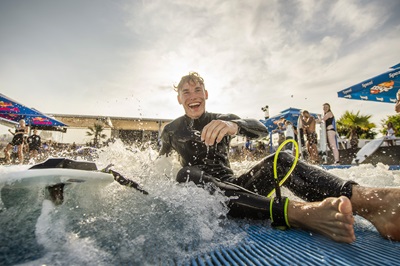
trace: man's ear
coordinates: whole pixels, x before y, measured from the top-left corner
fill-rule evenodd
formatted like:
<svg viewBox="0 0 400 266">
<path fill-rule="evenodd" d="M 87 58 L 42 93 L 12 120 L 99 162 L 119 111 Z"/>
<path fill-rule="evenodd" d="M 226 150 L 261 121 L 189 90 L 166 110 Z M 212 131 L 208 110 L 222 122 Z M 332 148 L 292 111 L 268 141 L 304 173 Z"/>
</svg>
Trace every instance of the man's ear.
<svg viewBox="0 0 400 266">
<path fill-rule="evenodd" d="M 209 91 L 205 90 L 205 98 L 207 101 L 208 97 L 208 92 Z"/>
<path fill-rule="evenodd" d="M 178 103 L 181 105 L 182 105 L 182 103 L 180 99 L 179 94 L 177 96 Z"/>
</svg>

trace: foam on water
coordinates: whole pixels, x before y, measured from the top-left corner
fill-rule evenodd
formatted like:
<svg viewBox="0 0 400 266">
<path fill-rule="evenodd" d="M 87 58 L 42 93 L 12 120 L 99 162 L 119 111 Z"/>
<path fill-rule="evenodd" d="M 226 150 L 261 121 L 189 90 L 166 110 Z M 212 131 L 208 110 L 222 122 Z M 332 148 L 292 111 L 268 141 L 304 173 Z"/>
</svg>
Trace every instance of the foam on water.
<svg viewBox="0 0 400 266">
<path fill-rule="evenodd" d="M 97 162 L 99 169 L 113 163 L 116 170 L 140 184 L 150 195 L 144 195 L 131 188 L 124 187 L 115 182 L 107 185 L 103 183 L 74 183 L 66 186 L 63 205 L 56 206 L 46 198 L 46 190 L 41 186 L 13 187 L 0 178 L 1 199 L 0 224 L 0 265 L 28 264 L 43 265 L 65 264 L 72 265 L 115 265 L 120 264 L 143 265 L 153 265 L 182 262 L 193 256 L 210 251 L 220 246 L 234 246 L 247 236 L 240 228 L 244 223 L 226 218 L 227 210 L 225 204 L 226 198 L 217 191 L 210 194 L 211 189 L 200 188 L 191 183 L 178 185 L 173 179 L 180 167 L 175 157 L 165 158 L 157 158 L 157 152 L 149 148 L 126 147 L 119 141 L 99 152 Z M 346 179 L 351 179 L 363 185 L 372 186 L 400 186 L 400 171 L 389 171 L 386 165 L 363 165 L 356 168 L 329 170 L 333 173 Z M 233 163 L 232 166 L 237 173 L 244 172 L 256 163 L 248 161 L 241 163 Z M 26 170 L 27 166 L 2 167 L 0 169 L 0 175 Z M 358 219 L 358 226 L 371 230 L 370 224 Z M 284 193 L 294 198 L 289 191 L 284 189 Z"/>
</svg>

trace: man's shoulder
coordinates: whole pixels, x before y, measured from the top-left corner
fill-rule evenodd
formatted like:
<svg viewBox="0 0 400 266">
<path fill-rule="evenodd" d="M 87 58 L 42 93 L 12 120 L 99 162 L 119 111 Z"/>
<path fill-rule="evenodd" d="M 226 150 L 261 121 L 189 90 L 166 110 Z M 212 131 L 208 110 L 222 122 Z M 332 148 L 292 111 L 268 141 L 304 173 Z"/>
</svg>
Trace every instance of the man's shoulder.
<svg viewBox="0 0 400 266">
<path fill-rule="evenodd" d="M 165 129 L 171 129 L 180 124 L 184 121 L 185 117 L 184 119 L 184 116 L 180 116 L 182 117 L 179 117 L 175 119 L 168 123 L 165 127 Z"/>
<path fill-rule="evenodd" d="M 210 115 L 214 117 L 214 119 L 224 120 L 227 121 L 231 120 L 240 119 L 240 117 L 234 114 L 229 113 L 227 114 L 221 114 L 213 113 L 209 113 Z"/>
</svg>

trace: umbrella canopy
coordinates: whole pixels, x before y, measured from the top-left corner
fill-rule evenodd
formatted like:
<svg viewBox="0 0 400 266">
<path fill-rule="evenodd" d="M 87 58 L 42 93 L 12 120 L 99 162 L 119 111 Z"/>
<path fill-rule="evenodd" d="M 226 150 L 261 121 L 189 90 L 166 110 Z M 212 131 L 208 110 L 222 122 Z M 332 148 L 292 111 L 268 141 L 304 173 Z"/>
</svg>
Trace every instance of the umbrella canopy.
<svg viewBox="0 0 400 266">
<path fill-rule="evenodd" d="M 279 113 L 279 114 L 269 118 L 265 120 L 260 120 L 268 129 L 270 133 L 273 130 L 277 129 L 277 122 L 282 118 L 283 118 L 289 121 L 296 127 L 301 109 L 295 108 L 290 107 L 290 108 L 284 110 Z M 313 116 L 316 118 L 318 117 L 318 114 L 312 113 L 309 114 Z"/>
<path fill-rule="evenodd" d="M 396 94 L 400 87 L 400 63 L 390 68 L 393 69 L 386 72 L 345 89 L 338 92 L 338 97 L 356 100 L 377 101 L 377 102 L 396 103 Z"/>
<path fill-rule="evenodd" d="M 35 128 L 43 130 L 59 131 L 66 132 L 67 125 L 49 116 L 42 113 L 36 109 L 27 107 L 9 98 L 2 94 L 0 94 L 0 117 L 3 125 L 5 121 L 9 121 L 9 124 L 12 124 L 13 122 L 17 122 L 23 118 L 28 126 L 29 125 L 31 128 Z"/>
</svg>

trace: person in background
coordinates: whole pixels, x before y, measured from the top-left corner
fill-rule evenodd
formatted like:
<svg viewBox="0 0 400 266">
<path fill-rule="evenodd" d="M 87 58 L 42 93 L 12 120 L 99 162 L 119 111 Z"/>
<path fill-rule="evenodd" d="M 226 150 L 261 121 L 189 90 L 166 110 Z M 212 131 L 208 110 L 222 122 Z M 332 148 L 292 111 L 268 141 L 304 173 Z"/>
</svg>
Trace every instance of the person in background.
<svg viewBox="0 0 400 266">
<path fill-rule="evenodd" d="M 295 137 L 295 130 L 292 123 L 288 120 L 284 120 L 285 128 L 285 140 L 293 139 L 294 141 Z M 289 143 L 288 143 L 286 147 L 293 152 L 293 143 L 291 142 Z"/>
<path fill-rule="evenodd" d="M 386 134 L 385 138 L 389 146 L 393 146 L 394 144 L 394 139 L 396 138 L 395 133 L 396 135 L 396 132 L 393 126 L 392 122 L 388 122 L 387 125 Z"/>
<path fill-rule="evenodd" d="M 285 128 L 284 130 L 285 124 L 285 120 L 286 119 L 282 118 L 278 120 L 277 119 L 277 124 L 276 122 L 277 128 L 271 132 L 276 133 L 278 133 L 278 145 L 281 145 L 285 140 L 286 139 L 285 134 Z"/>
<path fill-rule="evenodd" d="M 324 116 L 319 120 L 324 122 L 326 129 L 326 134 L 329 145 L 334 157 L 334 164 L 340 164 L 339 155 L 339 151 L 337 137 L 335 121 L 335 118 L 328 103 L 324 103 L 323 106 Z"/>
<path fill-rule="evenodd" d="M 266 106 L 261 108 L 262 111 L 264 111 L 264 116 L 265 120 L 269 119 L 269 107 L 267 104 Z"/>
<path fill-rule="evenodd" d="M 270 219 L 274 227 L 282 228 L 296 227 L 316 232 L 339 242 L 352 243 L 355 239 L 353 213 L 360 215 L 372 223 L 382 236 L 391 240 L 400 241 L 400 188 L 377 188 L 363 187 L 350 180 L 345 180 L 319 168 L 300 161 L 283 185 L 307 202 L 292 200 L 278 195 L 270 197 L 274 189 L 279 190 L 273 172 L 274 154 L 267 156 L 245 173 L 239 176 L 235 176 L 228 157 L 230 142 L 235 135 L 246 136 L 253 139 L 268 136 L 268 129 L 256 119 L 243 119 L 233 114 L 219 114 L 206 111 L 206 102 L 208 95 L 203 78 L 195 72 L 191 72 L 183 77 L 176 87 L 178 103 L 183 106 L 184 114 L 166 125 L 161 134 L 162 145 L 159 152 L 159 156 L 170 156 L 174 150 L 178 154 L 182 168 L 177 172 L 176 181 L 180 183 L 191 182 L 200 185 L 209 184 L 208 188 L 214 193 L 217 186 L 226 197 L 230 217 L 257 219 Z M 287 152 L 278 153 L 278 176 L 284 176 L 294 161 L 294 157 Z"/>
<path fill-rule="evenodd" d="M 319 162 L 319 157 L 317 145 L 318 141 L 317 142 L 316 125 L 316 121 L 313 116 L 311 116 L 307 110 L 302 110 L 301 115 L 300 113 L 301 122 L 303 129 L 306 134 L 306 138 L 307 140 L 306 145 L 310 158 L 309 158 L 310 163 L 314 164 L 318 164 Z"/>
<path fill-rule="evenodd" d="M 38 156 L 41 144 L 41 138 L 37 133 L 37 129 L 35 128 L 32 135 L 28 137 L 27 142 L 28 142 L 30 158 L 37 159 L 37 155 Z"/>
<path fill-rule="evenodd" d="M 18 148 L 18 154 L 19 164 L 23 164 L 24 158 L 23 152 L 24 146 L 24 135 L 28 133 L 28 128 L 26 125 L 25 120 L 21 119 L 18 126 L 16 127 L 15 132 L 16 133 L 12 132 L 9 128 L 9 132 L 13 135 L 13 138 L 11 142 L 7 144 L 7 145 L 4 150 L 6 163 L 10 163 L 10 155 L 9 151 L 15 146 L 19 147 Z"/>
</svg>

